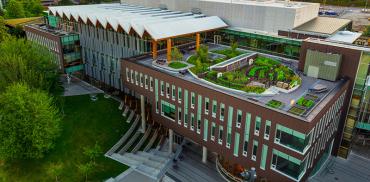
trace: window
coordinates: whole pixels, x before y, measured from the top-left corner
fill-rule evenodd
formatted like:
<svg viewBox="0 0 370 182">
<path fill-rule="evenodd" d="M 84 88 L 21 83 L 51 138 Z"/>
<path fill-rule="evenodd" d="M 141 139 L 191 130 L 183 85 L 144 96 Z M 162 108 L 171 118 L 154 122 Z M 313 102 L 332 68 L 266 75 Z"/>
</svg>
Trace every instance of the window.
<svg viewBox="0 0 370 182">
<path fill-rule="evenodd" d="M 211 139 L 213 142 L 215 138 L 215 134 L 216 130 L 215 132 L 216 128 L 216 124 L 213 122 L 212 121 L 211 128 Z"/>
<path fill-rule="evenodd" d="M 277 126 L 275 138 L 275 143 L 277 143 L 287 147 L 294 150 L 298 151 L 302 153 L 310 146 L 310 137 L 312 132 L 307 136 L 304 134 L 281 125 L 277 124 Z"/>
<path fill-rule="evenodd" d="M 218 141 L 219 144 L 222 144 L 223 138 L 223 126 L 219 126 L 219 130 Z"/>
<path fill-rule="evenodd" d="M 264 144 L 262 148 L 262 152 L 260 164 L 260 168 L 264 170 L 265 170 L 267 155 L 268 150 L 268 146 Z"/>
<path fill-rule="evenodd" d="M 148 89 L 148 76 L 147 75 L 143 76 L 145 77 L 145 89 Z"/>
<path fill-rule="evenodd" d="M 181 103 L 182 99 L 182 90 L 179 86 L 178 88 L 178 102 Z"/>
<path fill-rule="evenodd" d="M 225 108 L 224 109 L 225 106 L 222 102 L 220 105 L 220 120 L 223 121 L 224 120 L 224 116 Z"/>
<path fill-rule="evenodd" d="M 191 130 L 194 130 L 194 119 L 195 121 L 194 115 L 195 114 L 191 113 Z"/>
<path fill-rule="evenodd" d="M 155 79 L 155 94 L 156 108 L 156 113 L 159 113 L 159 106 L 158 99 L 159 101 L 158 90 L 158 79 Z"/>
<path fill-rule="evenodd" d="M 204 121 L 204 125 L 203 140 L 206 141 L 207 141 L 208 137 L 208 121 L 206 118 Z"/>
<path fill-rule="evenodd" d="M 258 141 L 254 140 L 253 141 L 253 145 L 252 154 L 252 158 L 250 158 L 254 161 L 256 161 L 257 152 L 258 148 Z"/>
<path fill-rule="evenodd" d="M 153 79 L 154 78 L 150 77 L 150 90 L 152 93 L 153 89 Z"/>
<path fill-rule="evenodd" d="M 139 85 L 139 75 L 137 71 L 135 71 L 135 81 L 136 85 Z"/>
<path fill-rule="evenodd" d="M 182 116 L 181 108 L 179 107 L 178 107 L 178 124 L 182 125 L 181 124 L 181 120 Z"/>
<path fill-rule="evenodd" d="M 208 115 L 209 111 L 209 98 L 206 97 L 205 100 L 205 114 Z"/>
<path fill-rule="evenodd" d="M 172 100 L 175 100 L 176 98 L 176 89 L 175 85 L 172 85 Z"/>
<path fill-rule="evenodd" d="M 191 108 L 194 108 L 195 102 L 195 93 L 193 92 L 191 92 Z"/>
<path fill-rule="evenodd" d="M 298 181 L 300 180 L 300 179 L 304 174 L 306 170 L 306 161 L 300 161 L 300 160 L 289 155 L 274 149 L 273 154 L 271 166 L 272 169 L 280 172 Z"/>
<path fill-rule="evenodd" d="M 186 127 L 187 129 L 188 123 L 188 114 L 186 113 L 184 113 L 184 127 Z"/>
<path fill-rule="evenodd" d="M 161 94 L 163 97 L 165 88 L 164 86 L 164 82 L 162 81 L 160 81 L 161 89 Z"/>
<path fill-rule="evenodd" d="M 166 83 L 166 97 L 169 98 L 170 94 L 170 88 L 169 83 Z"/>
<path fill-rule="evenodd" d="M 134 83 L 134 72 L 135 71 L 131 70 L 131 83 Z"/>
<path fill-rule="evenodd" d="M 240 134 L 237 132 L 235 132 L 234 148 L 234 154 L 233 152 L 234 156 L 238 157 L 239 153 L 239 146 Z"/>
<path fill-rule="evenodd" d="M 246 115 L 246 120 L 244 134 L 243 155 L 246 156 L 247 156 L 248 148 L 249 137 L 250 129 L 251 115 L 252 114 L 248 113 Z"/>
<path fill-rule="evenodd" d="M 130 80 L 130 75 L 129 70 L 130 69 L 126 68 L 126 78 L 128 83 Z"/>
<path fill-rule="evenodd" d="M 255 130 L 254 134 L 258 136 L 259 136 L 259 132 L 261 124 L 261 118 L 258 116 L 256 116 L 255 121 Z"/>
<path fill-rule="evenodd" d="M 237 118 L 236 127 L 239 128 L 241 127 L 242 117 L 242 111 L 238 109 L 237 112 Z"/>
<path fill-rule="evenodd" d="M 164 116 L 174 121 L 175 119 L 175 113 L 176 107 L 173 105 L 167 102 L 162 100 L 161 102 L 162 104 L 162 116 Z"/>
<path fill-rule="evenodd" d="M 199 117 L 197 120 L 197 133 L 200 134 L 201 128 L 201 120 Z"/>
<path fill-rule="evenodd" d="M 197 115 L 197 132 L 199 135 L 201 131 L 200 122 L 201 124 L 202 109 L 202 96 L 198 94 L 198 101 L 197 110 L 198 108 Z"/>
<path fill-rule="evenodd" d="M 185 89 L 184 92 L 184 126 L 187 127 L 188 125 L 188 90 Z"/>
<path fill-rule="evenodd" d="M 265 130 L 264 139 L 269 140 L 270 131 L 271 125 L 271 121 L 267 120 L 266 121 Z"/>
<path fill-rule="evenodd" d="M 216 117 L 217 107 L 217 101 L 213 100 L 212 107 L 212 117 L 216 118 L 214 117 Z"/>
<path fill-rule="evenodd" d="M 232 129 L 233 113 L 233 107 L 229 106 L 228 113 L 228 117 L 227 130 L 226 143 L 227 141 L 226 146 L 228 148 L 230 148 L 232 137 L 231 139 L 232 135 Z"/>
<path fill-rule="evenodd" d="M 140 73 L 140 87 L 143 87 L 144 83 L 144 78 L 142 73 Z"/>
</svg>

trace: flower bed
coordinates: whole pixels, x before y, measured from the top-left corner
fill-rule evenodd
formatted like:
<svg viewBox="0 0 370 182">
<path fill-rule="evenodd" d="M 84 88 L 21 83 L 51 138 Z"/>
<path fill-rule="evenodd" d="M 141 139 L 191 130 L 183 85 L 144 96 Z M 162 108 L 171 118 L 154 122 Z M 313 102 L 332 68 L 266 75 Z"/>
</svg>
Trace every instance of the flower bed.
<svg viewBox="0 0 370 182">
<path fill-rule="evenodd" d="M 273 108 L 277 108 L 277 109 L 282 107 L 284 105 L 281 101 L 273 100 L 275 99 L 271 100 L 266 104 L 266 105 Z"/>
</svg>

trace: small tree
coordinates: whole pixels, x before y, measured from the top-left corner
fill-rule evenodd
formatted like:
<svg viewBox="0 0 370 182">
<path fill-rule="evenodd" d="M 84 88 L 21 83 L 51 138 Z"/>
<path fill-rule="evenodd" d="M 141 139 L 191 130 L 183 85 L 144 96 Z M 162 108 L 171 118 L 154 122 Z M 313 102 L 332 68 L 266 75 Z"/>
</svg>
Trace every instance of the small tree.
<svg viewBox="0 0 370 182">
<path fill-rule="evenodd" d="M 197 56 L 200 60 L 202 63 L 207 63 L 208 61 L 208 46 L 203 45 L 202 44 L 197 52 Z"/>
<path fill-rule="evenodd" d="M 95 163 L 95 159 L 101 155 L 102 154 L 102 150 L 100 145 L 96 142 L 94 146 L 90 147 L 85 147 L 84 149 L 84 153 L 93 163 L 94 165 Z"/>
<path fill-rule="evenodd" d="M 22 2 L 15 0 L 9 0 L 6 6 L 5 11 L 6 9 L 5 16 L 7 18 L 21 18 L 25 17 L 25 13 L 24 8 Z"/>
<path fill-rule="evenodd" d="M 55 181 L 57 182 L 60 180 L 58 179 L 61 174 L 62 174 L 63 170 L 63 165 L 60 163 L 51 163 L 48 169 L 48 173 L 52 176 L 55 177 Z"/>
<path fill-rule="evenodd" d="M 81 174 L 83 174 L 85 177 L 85 181 L 89 180 L 88 179 L 88 175 L 90 175 L 93 171 L 94 165 L 90 160 L 90 162 L 82 164 L 77 165 L 78 168 Z"/>
<path fill-rule="evenodd" d="M 236 41 L 232 41 L 230 44 L 231 49 L 232 53 L 232 54 L 236 54 L 237 53 L 238 43 Z"/>
<path fill-rule="evenodd" d="M 172 60 L 177 61 L 182 61 L 183 59 L 183 55 L 177 47 L 174 47 L 171 53 Z"/>
<path fill-rule="evenodd" d="M 8 33 L 8 29 L 5 25 L 5 21 L 1 15 L 0 17 L 0 42 L 1 42 L 9 38 L 10 36 Z"/>
</svg>

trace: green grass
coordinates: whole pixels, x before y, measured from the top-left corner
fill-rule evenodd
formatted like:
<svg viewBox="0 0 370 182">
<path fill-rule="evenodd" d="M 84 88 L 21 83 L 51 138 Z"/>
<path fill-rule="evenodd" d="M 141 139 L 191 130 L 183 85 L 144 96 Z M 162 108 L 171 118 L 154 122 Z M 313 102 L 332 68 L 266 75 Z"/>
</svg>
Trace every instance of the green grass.
<svg viewBox="0 0 370 182">
<path fill-rule="evenodd" d="M 236 50 L 233 52 L 230 48 L 226 48 L 228 49 L 216 50 L 211 51 L 211 52 L 224 55 L 228 58 L 226 59 L 230 59 L 232 58 L 240 55 L 244 53 L 243 52 Z"/>
<path fill-rule="evenodd" d="M 283 106 L 283 103 L 280 101 L 274 100 L 270 100 L 266 105 L 271 107 L 274 108 L 279 108 Z"/>
<path fill-rule="evenodd" d="M 65 114 L 62 125 L 63 129 L 61 134 L 56 143 L 55 148 L 46 155 L 45 158 L 37 160 L 24 160 L 16 161 L 10 164 L 0 163 L 0 182 L 5 181 L 30 182 L 55 181 L 55 177 L 49 175 L 47 171 L 50 163 L 59 162 L 63 164 L 63 172 L 60 177 L 60 181 L 84 181 L 84 175 L 80 174 L 76 165 L 80 163 L 84 163 L 89 160 L 83 153 L 83 147 L 93 146 L 97 140 L 104 153 L 117 142 L 123 133 L 129 128 L 129 124 L 125 122 L 118 108 L 119 103 L 111 99 L 105 99 L 101 94 L 96 102 L 91 101 L 88 95 L 83 96 L 66 97 L 64 109 Z M 129 167 L 105 157 L 103 153 L 101 156 L 96 159 L 96 165 L 93 172 L 89 177 L 89 181 L 102 181 L 110 177 L 114 177 L 127 169 Z"/>
<path fill-rule="evenodd" d="M 187 67 L 187 64 L 180 62 L 172 62 L 168 64 L 168 66 L 174 69 L 179 69 Z"/>
</svg>

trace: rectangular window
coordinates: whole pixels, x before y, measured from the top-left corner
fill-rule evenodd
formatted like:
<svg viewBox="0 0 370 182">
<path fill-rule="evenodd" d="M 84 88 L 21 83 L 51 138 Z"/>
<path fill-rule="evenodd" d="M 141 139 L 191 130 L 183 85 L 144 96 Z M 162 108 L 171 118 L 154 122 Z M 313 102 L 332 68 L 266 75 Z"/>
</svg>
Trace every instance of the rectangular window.
<svg viewBox="0 0 370 182">
<path fill-rule="evenodd" d="M 300 181 L 301 177 L 305 174 L 306 168 L 306 160 L 302 161 L 289 155 L 274 149 L 273 152 L 273 156 L 271 166 L 272 169 L 280 172 L 298 181 Z"/>
<path fill-rule="evenodd" d="M 182 114 L 181 109 L 182 108 L 178 107 L 178 124 L 181 125 Z"/>
<path fill-rule="evenodd" d="M 195 118 L 193 113 L 191 113 L 191 128 L 190 128 L 193 132 L 194 130 L 194 122 Z"/>
<path fill-rule="evenodd" d="M 172 85 L 172 100 L 175 100 L 176 98 L 176 89 L 175 85 Z"/>
<path fill-rule="evenodd" d="M 126 78 L 128 83 L 130 80 L 130 75 L 129 70 L 130 69 L 126 68 Z"/>
<path fill-rule="evenodd" d="M 224 119 L 225 106 L 222 102 L 220 105 L 220 120 L 223 121 Z"/>
<path fill-rule="evenodd" d="M 195 102 L 195 93 L 193 92 L 191 92 L 191 108 L 194 108 Z"/>
<path fill-rule="evenodd" d="M 209 98 L 206 97 L 205 100 L 205 114 L 208 115 L 209 111 Z"/>
<path fill-rule="evenodd" d="M 258 136 L 259 136 L 259 133 L 261 125 L 261 118 L 258 116 L 256 116 L 255 121 L 255 130 L 254 134 Z"/>
<path fill-rule="evenodd" d="M 258 141 L 254 140 L 253 141 L 253 145 L 252 154 L 252 158 L 250 158 L 254 161 L 256 161 L 258 146 Z"/>
<path fill-rule="evenodd" d="M 161 95 L 164 96 L 165 89 L 164 82 L 162 81 L 160 81 L 161 89 Z"/>
<path fill-rule="evenodd" d="M 139 85 L 139 75 L 137 71 L 135 71 L 135 81 L 136 85 Z"/>
<path fill-rule="evenodd" d="M 229 148 L 230 148 L 231 143 L 232 129 L 233 113 L 233 107 L 229 106 L 228 115 L 227 131 L 227 135 L 226 142 L 227 140 L 226 147 Z"/>
<path fill-rule="evenodd" d="M 234 148 L 234 154 L 233 152 L 234 156 L 238 157 L 239 153 L 239 146 L 240 134 L 237 132 L 235 132 Z"/>
<path fill-rule="evenodd" d="M 216 124 L 213 122 L 212 121 L 211 128 L 211 139 L 213 142 L 215 138 L 215 134 L 216 130 L 215 132 L 216 128 Z"/>
<path fill-rule="evenodd" d="M 135 71 L 131 70 L 131 83 L 134 83 L 134 72 Z"/>
<path fill-rule="evenodd" d="M 174 121 L 175 121 L 175 115 L 176 109 L 175 105 L 173 105 L 167 102 L 162 100 L 161 102 L 162 106 L 162 116 L 164 116 Z"/>
<path fill-rule="evenodd" d="M 150 90 L 152 93 L 153 89 L 153 79 L 154 78 L 150 77 Z"/>
<path fill-rule="evenodd" d="M 219 126 L 219 132 L 218 139 L 218 143 L 222 145 L 223 137 L 223 126 Z"/>
<path fill-rule="evenodd" d="M 170 87 L 169 83 L 166 83 L 166 97 L 169 98 L 170 96 Z"/>
<path fill-rule="evenodd" d="M 181 103 L 182 99 L 182 90 L 179 86 L 178 88 L 178 102 Z"/>
<path fill-rule="evenodd" d="M 287 147 L 294 150 L 298 151 L 302 153 L 310 146 L 310 136 L 312 132 L 307 136 L 304 134 L 281 125 L 277 124 L 276 128 L 275 143 L 277 143 Z"/>
<path fill-rule="evenodd" d="M 267 154 L 268 150 L 268 146 L 264 144 L 262 148 L 262 153 L 261 157 L 260 166 L 261 169 L 265 170 L 266 164 Z"/>
<path fill-rule="evenodd" d="M 197 108 L 198 106 L 197 117 L 197 132 L 199 135 L 201 131 L 200 122 L 201 124 L 202 109 L 202 96 L 200 95 L 198 95 L 198 103 Z"/>
<path fill-rule="evenodd" d="M 140 73 L 140 87 L 143 87 L 144 83 L 144 80 L 143 75 L 144 74 Z"/>
<path fill-rule="evenodd" d="M 213 100 L 212 107 L 212 117 L 216 118 L 217 106 L 217 101 Z"/>
<path fill-rule="evenodd" d="M 148 76 L 146 75 L 144 76 L 145 80 L 145 89 L 148 89 Z"/>
<path fill-rule="evenodd" d="M 242 111 L 238 109 L 237 112 L 237 118 L 236 127 L 239 128 L 241 127 L 242 117 Z"/>
<path fill-rule="evenodd" d="M 265 131 L 264 135 L 264 139 L 269 140 L 270 131 L 271 125 L 271 121 L 267 120 L 266 119 Z"/>
<path fill-rule="evenodd" d="M 207 141 L 208 137 L 208 121 L 206 118 L 204 121 L 204 125 L 203 140 L 206 141 Z"/>
<path fill-rule="evenodd" d="M 156 113 L 159 113 L 159 104 L 157 103 L 159 103 L 158 99 L 159 101 L 159 96 L 158 89 L 159 91 L 158 86 L 158 79 L 155 79 L 155 94 L 156 108 Z"/>
<path fill-rule="evenodd" d="M 248 113 L 247 112 L 246 117 L 245 129 L 244 134 L 244 139 L 243 154 L 245 156 L 247 156 L 248 148 L 249 137 L 250 129 L 251 115 L 252 114 Z"/>
<path fill-rule="evenodd" d="M 185 89 L 184 92 L 184 126 L 187 127 L 188 125 L 188 90 Z"/>
</svg>

